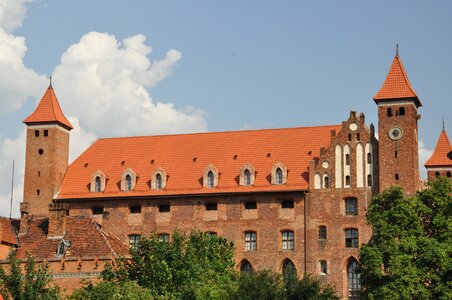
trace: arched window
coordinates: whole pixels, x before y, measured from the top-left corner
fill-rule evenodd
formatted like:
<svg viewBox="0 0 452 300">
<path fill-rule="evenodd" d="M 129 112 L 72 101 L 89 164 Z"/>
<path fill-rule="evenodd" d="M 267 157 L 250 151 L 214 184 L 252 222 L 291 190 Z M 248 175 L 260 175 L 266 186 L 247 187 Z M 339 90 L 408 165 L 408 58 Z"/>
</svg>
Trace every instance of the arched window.
<svg viewBox="0 0 452 300">
<path fill-rule="evenodd" d="M 101 180 L 100 176 L 96 176 L 95 181 L 95 192 L 101 192 Z"/>
<path fill-rule="evenodd" d="M 244 172 L 244 178 L 243 185 L 246 186 L 250 186 L 251 184 L 251 173 L 247 168 Z"/>
<path fill-rule="evenodd" d="M 352 300 L 356 300 L 360 299 L 361 289 L 359 267 L 356 261 L 357 260 L 351 259 L 347 267 L 348 283 L 348 299 Z"/>
<path fill-rule="evenodd" d="M 125 191 L 130 191 L 132 188 L 132 178 L 128 173 L 125 178 Z"/>
<path fill-rule="evenodd" d="M 324 188 L 330 188 L 330 184 L 329 177 L 328 175 L 324 175 Z"/>
<path fill-rule="evenodd" d="M 275 172 L 275 177 L 276 175 L 275 182 L 277 184 L 282 184 L 283 182 L 283 173 L 281 169 L 282 168 L 277 168 Z"/>
<path fill-rule="evenodd" d="M 350 154 L 346 154 L 345 157 L 345 165 L 350 165 Z"/>
<path fill-rule="evenodd" d="M 155 183 L 156 189 L 162 189 L 163 186 L 162 181 L 162 175 L 159 173 L 157 173 L 155 179 L 156 177 L 156 185 Z"/>
<path fill-rule="evenodd" d="M 249 261 L 245 259 L 243 260 L 242 261 L 240 265 L 240 272 L 244 273 L 248 273 L 248 274 L 253 272 L 253 270 L 252 266 L 249 262 Z"/>
<path fill-rule="evenodd" d="M 348 174 L 345 178 L 345 186 L 350 186 L 351 184 L 351 179 L 349 175 Z"/>
<path fill-rule="evenodd" d="M 371 187 L 373 183 L 372 180 L 372 176 L 370 173 L 367 177 L 367 186 L 370 187 Z"/>
<path fill-rule="evenodd" d="M 70 246 L 70 242 L 66 240 L 62 239 L 58 245 L 57 250 L 57 256 L 61 256 L 65 255 L 66 252 Z"/>
<path fill-rule="evenodd" d="M 370 164 L 372 163 L 372 155 L 369 151 L 369 153 L 367 153 L 367 163 Z"/>
<path fill-rule="evenodd" d="M 395 180 L 399 180 L 399 175 L 397 172 L 395 175 Z"/>
<path fill-rule="evenodd" d="M 209 171 L 207 177 L 207 187 L 212 188 L 215 186 L 215 180 L 214 173 L 211 171 Z"/>
<path fill-rule="evenodd" d="M 282 232 L 282 250 L 294 250 L 294 232 L 290 230 L 288 230 Z"/>
<path fill-rule="evenodd" d="M 285 259 L 287 260 L 284 260 L 282 269 L 284 278 L 287 281 L 292 281 L 296 279 L 297 277 L 297 271 L 294 264 L 293 263 L 290 259 Z"/>
</svg>

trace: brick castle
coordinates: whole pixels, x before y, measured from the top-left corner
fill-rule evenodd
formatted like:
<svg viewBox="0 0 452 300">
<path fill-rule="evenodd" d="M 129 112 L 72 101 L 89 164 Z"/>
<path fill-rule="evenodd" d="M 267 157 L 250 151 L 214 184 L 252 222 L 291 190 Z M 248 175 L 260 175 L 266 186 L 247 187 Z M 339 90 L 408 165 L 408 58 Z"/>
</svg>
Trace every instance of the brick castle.
<svg viewBox="0 0 452 300">
<path fill-rule="evenodd" d="M 381 89 L 373 98 L 378 108 L 378 140 L 374 125 L 366 126 L 364 114 L 352 111 L 347 120 L 337 125 L 310 127 L 99 139 L 72 163 L 68 165 L 69 138 L 72 127 L 62 112 L 53 88 L 49 86 L 35 111 L 24 120 L 27 130 L 24 194 L 19 225 L 2 220 L 2 250 L 18 246 L 18 256 L 24 259 L 26 250 L 39 261 L 48 261 L 56 281 L 64 290 L 78 287 L 82 278 L 97 278 L 105 263 L 114 263 L 116 256 L 127 254 L 128 248 L 139 242 L 139 237 L 155 231 L 165 239 L 170 239 L 173 231 L 197 229 L 225 237 L 235 242 L 236 269 L 243 272 L 269 268 L 282 272 L 296 272 L 299 276 L 310 273 L 333 285 L 342 298 L 359 299 L 358 247 L 370 238 L 371 230 L 366 223 L 365 214 L 373 195 L 394 185 L 402 186 L 406 195 L 414 195 L 421 187 L 418 162 L 418 110 L 422 104 L 411 85 L 397 52 Z M 429 177 L 452 175 L 452 146 L 443 128 L 433 155 L 425 164 Z"/>
</svg>

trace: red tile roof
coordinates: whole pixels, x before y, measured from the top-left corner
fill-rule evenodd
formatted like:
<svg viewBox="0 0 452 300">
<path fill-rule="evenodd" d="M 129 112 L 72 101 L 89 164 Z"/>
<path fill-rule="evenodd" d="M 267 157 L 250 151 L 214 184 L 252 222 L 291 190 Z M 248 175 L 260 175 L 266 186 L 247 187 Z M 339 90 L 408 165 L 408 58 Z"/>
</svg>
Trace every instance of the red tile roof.
<svg viewBox="0 0 452 300">
<path fill-rule="evenodd" d="M 448 154 L 452 152 L 452 146 L 450 142 L 449 138 L 445 130 L 443 128 L 440 135 L 433 153 L 431 157 L 427 161 L 424 165 L 426 167 L 452 166 L 452 159 L 448 157 Z"/>
<path fill-rule="evenodd" d="M 100 139 L 99 139 L 69 166 L 57 198 L 62 199 L 134 196 L 155 196 L 185 194 L 194 194 L 304 190 L 308 189 L 308 166 L 310 160 L 318 158 L 321 146 L 327 148 L 331 141 L 331 130 L 340 131 L 341 125 L 312 127 L 257 130 L 171 135 Z M 270 176 L 272 168 L 277 162 L 282 162 L 288 169 L 287 183 L 282 185 L 271 185 Z M 219 181 L 217 188 L 207 188 L 202 185 L 203 170 L 212 163 L 219 171 Z M 240 169 L 246 163 L 250 163 L 256 170 L 255 185 L 250 187 L 239 186 Z M 120 179 L 123 172 L 128 168 L 132 169 L 138 176 L 136 187 L 133 191 L 120 191 Z M 162 190 L 152 190 L 150 186 L 151 175 L 160 167 L 168 174 L 166 188 Z M 96 193 L 90 192 L 91 175 L 99 170 L 108 178 L 105 191 Z"/>
<path fill-rule="evenodd" d="M 391 100 L 394 99 L 413 98 L 417 107 L 422 106 L 422 105 L 411 85 L 400 58 L 397 53 L 394 58 L 391 66 L 383 85 L 374 97 L 374 101 L 377 103 L 383 101 Z"/>
<path fill-rule="evenodd" d="M 70 246 L 65 256 L 97 256 L 126 255 L 128 252 L 128 247 L 120 242 L 118 238 L 104 229 L 92 219 L 88 217 L 72 217 L 66 217 L 66 234 L 64 239 L 70 242 Z M 48 218 L 35 219 L 31 221 L 29 228 L 26 234 L 20 237 L 20 247 L 17 252 L 18 258 L 24 258 L 27 252 L 35 258 L 55 258 L 57 247 L 62 239 L 47 239 L 48 223 Z"/>
<path fill-rule="evenodd" d="M 12 223 L 12 220 L 8 218 L 0 217 L 1 233 L 1 242 L 5 242 L 12 245 L 18 245 L 18 241 L 16 237 L 16 231 Z"/>
<path fill-rule="evenodd" d="M 39 123 L 43 123 L 56 122 L 69 130 L 73 128 L 69 121 L 67 120 L 62 111 L 54 91 L 52 86 L 50 85 L 47 89 L 40 102 L 34 112 L 23 121 L 26 124 Z"/>
</svg>

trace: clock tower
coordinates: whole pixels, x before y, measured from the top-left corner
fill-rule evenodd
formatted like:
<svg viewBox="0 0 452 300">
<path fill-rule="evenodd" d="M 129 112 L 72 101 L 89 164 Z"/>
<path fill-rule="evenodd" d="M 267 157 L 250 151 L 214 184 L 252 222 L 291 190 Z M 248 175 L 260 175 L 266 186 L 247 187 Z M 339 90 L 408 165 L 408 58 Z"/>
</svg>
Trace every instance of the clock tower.
<svg viewBox="0 0 452 300">
<path fill-rule="evenodd" d="M 418 113 L 418 109 L 422 104 L 410 84 L 397 50 L 391 66 L 383 85 L 374 98 L 378 108 L 379 160 L 379 172 L 380 192 L 397 184 L 402 187 L 405 195 L 412 196 L 419 190 L 420 184 L 418 157 L 418 121 L 421 117 Z"/>
</svg>

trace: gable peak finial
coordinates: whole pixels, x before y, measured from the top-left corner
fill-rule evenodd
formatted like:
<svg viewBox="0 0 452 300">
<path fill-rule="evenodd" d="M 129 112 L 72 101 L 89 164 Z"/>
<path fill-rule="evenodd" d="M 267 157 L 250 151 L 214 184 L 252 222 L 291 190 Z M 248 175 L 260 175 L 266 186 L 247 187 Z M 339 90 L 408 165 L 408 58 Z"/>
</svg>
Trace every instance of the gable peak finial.
<svg viewBox="0 0 452 300">
<path fill-rule="evenodd" d="M 399 45 L 397 41 L 396 46 L 396 57 L 398 57 L 399 56 L 398 51 Z"/>
<path fill-rule="evenodd" d="M 445 131 L 445 121 L 443 116 L 442 121 L 442 130 Z"/>
<path fill-rule="evenodd" d="M 50 74 L 49 81 L 49 87 L 52 87 L 52 77 Z"/>
</svg>

